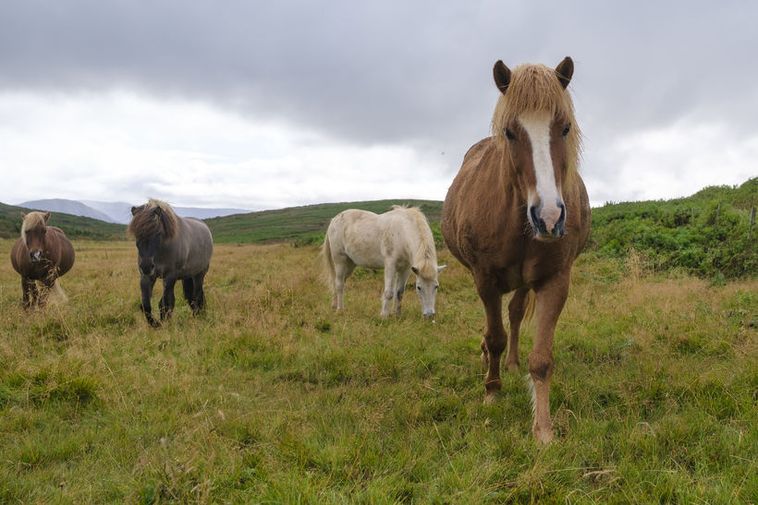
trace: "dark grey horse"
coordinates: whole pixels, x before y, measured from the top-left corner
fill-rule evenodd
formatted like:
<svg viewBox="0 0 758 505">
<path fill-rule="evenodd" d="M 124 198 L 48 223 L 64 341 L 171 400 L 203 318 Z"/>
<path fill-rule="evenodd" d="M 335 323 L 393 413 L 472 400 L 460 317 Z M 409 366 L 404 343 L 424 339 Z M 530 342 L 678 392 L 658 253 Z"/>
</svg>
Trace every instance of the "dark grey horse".
<svg viewBox="0 0 758 505">
<path fill-rule="evenodd" d="M 177 280 L 182 279 L 184 295 L 195 315 L 202 310 L 205 304 L 203 281 L 208 270 L 213 250 L 213 242 L 211 232 L 205 223 L 196 219 L 178 217 L 167 203 L 151 199 L 147 204 L 131 209 L 133 217 L 127 230 L 135 237 L 138 251 L 138 265 L 141 277 L 142 310 L 149 324 L 154 327 L 160 326 L 152 315 L 151 302 L 152 291 L 157 278 L 162 278 L 164 283 L 164 292 L 159 304 L 161 320 L 169 319 L 175 305 L 174 287 Z"/>
</svg>

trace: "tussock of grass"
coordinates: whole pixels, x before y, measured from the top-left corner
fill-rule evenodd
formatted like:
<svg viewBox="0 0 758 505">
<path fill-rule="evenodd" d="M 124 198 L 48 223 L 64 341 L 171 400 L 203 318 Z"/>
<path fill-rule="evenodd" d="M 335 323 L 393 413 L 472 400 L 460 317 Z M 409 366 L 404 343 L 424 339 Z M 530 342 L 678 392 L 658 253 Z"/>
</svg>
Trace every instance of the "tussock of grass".
<svg viewBox="0 0 758 505">
<path fill-rule="evenodd" d="M 7 263 L 0 267 L 0 502 L 150 503 L 750 503 L 758 493 L 756 478 L 758 359 L 758 282 L 748 281 L 714 284 L 680 274 L 652 274 L 633 258 L 624 261 L 586 255 L 576 265 L 572 291 L 556 335 L 556 366 L 551 402 L 558 441 L 545 449 L 537 447 L 530 436 L 531 406 L 522 376 L 505 374 L 500 402 L 483 406 L 482 368 L 478 357 L 484 315 L 467 273 L 443 251 L 441 261 L 451 265 L 442 276 L 436 325 L 423 322 L 415 295 L 409 292 L 401 318 L 379 319 L 381 274 L 363 270 L 349 280 L 345 314 L 332 313 L 328 291 L 320 284 L 316 247 L 264 246 L 219 246 L 208 279 L 209 312 L 195 319 L 181 300 L 172 321 L 157 330 L 149 329 L 139 311 L 135 250 L 129 243 L 79 243 L 77 266 L 62 281 L 70 303 L 30 313 L 21 310 L 19 281 Z M 527 326 L 522 341 L 522 364 L 530 349 L 534 329 Z"/>
</svg>

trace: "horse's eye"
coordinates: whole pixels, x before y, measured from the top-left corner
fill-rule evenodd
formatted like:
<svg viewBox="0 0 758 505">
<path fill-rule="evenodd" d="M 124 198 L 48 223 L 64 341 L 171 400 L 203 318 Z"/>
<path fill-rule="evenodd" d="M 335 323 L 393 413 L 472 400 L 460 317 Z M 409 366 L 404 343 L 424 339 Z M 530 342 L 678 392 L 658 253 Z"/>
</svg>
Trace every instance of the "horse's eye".
<svg viewBox="0 0 758 505">
<path fill-rule="evenodd" d="M 515 135 L 510 129 L 506 128 L 504 129 L 506 138 L 511 141 L 516 140 L 516 136 Z"/>
<path fill-rule="evenodd" d="M 421 291 L 419 290 L 421 290 L 421 286 L 419 285 L 416 286 L 417 290 Z"/>
<path fill-rule="evenodd" d="M 439 286 L 440 285 L 435 285 L 434 288 L 436 290 L 438 290 Z"/>
<path fill-rule="evenodd" d="M 564 129 L 562 132 L 562 136 L 566 137 L 568 134 L 570 130 L 571 126 L 571 124 L 568 124 Z"/>
</svg>

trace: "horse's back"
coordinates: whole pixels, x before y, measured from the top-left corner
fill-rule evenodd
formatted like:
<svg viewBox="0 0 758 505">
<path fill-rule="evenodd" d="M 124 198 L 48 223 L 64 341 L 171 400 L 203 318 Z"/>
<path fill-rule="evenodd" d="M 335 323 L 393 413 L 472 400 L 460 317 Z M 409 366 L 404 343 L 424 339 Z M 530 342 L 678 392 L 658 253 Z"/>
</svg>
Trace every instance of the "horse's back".
<svg viewBox="0 0 758 505">
<path fill-rule="evenodd" d="M 30 263 L 28 250 L 23 240 L 20 237 L 12 246 L 10 257 L 12 266 L 16 272 L 22 275 L 25 275 L 29 269 Z"/>
<path fill-rule="evenodd" d="M 341 212 L 332 219 L 327 230 L 327 237 L 330 242 L 330 247 L 333 258 L 344 256 L 348 258 L 357 265 L 372 268 L 381 268 L 383 264 L 383 257 L 380 250 L 380 241 L 382 233 L 378 215 L 372 212 L 358 209 L 348 209 Z"/>
<path fill-rule="evenodd" d="M 192 275 L 208 270 L 213 251 L 213 242 L 212 233 L 206 223 L 198 219 L 192 218 L 180 218 L 182 233 L 181 239 L 186 245 L 188 252 L 187 263 Z"/>
<path fill-rule="evenodd" d="M 75 261 L 75 251 L 72 243 L 61 229 L 57 227 L 49 226 L 48 229 L 48 234 L 52 233 L 52 242 L 50 246 L 55 252 L 54 253 L 57 258 L 56 260 L 58 269 L 58 274 L 62 275 L 66 273 L 72 268 Z"/>
</svg>

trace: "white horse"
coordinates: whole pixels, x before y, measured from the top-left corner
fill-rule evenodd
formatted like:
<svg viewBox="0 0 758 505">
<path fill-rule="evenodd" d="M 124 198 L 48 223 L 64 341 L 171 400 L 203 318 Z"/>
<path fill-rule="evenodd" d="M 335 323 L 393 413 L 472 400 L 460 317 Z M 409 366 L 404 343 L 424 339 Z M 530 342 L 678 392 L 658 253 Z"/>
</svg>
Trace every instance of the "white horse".
<svg viewBox="0 0 758 505">
<path fill-rule="evenodd" d="M 342 310 L 345 280 L 357 266 L 384 270 L 384 286 L 381 315 L 387 318 L 393 299 L 395 313 L 399 315 L 405 286 L 411 271 L 416 275 L 416 289 L 420 299 L 424 317 L 433 318 L 435 314 L 435 303 L 438 286 L 438 274 L 446 266 L 438 266 L 433 236 L 426 217 L 418 208 L 411 207 L 393 206 L 392 210 L 380 215 L 366 211 L 354 209 L 345 210 L 331 220 L 322 249 L 326 272 L 333 287 L 333 309 Z"/>
</svg>

